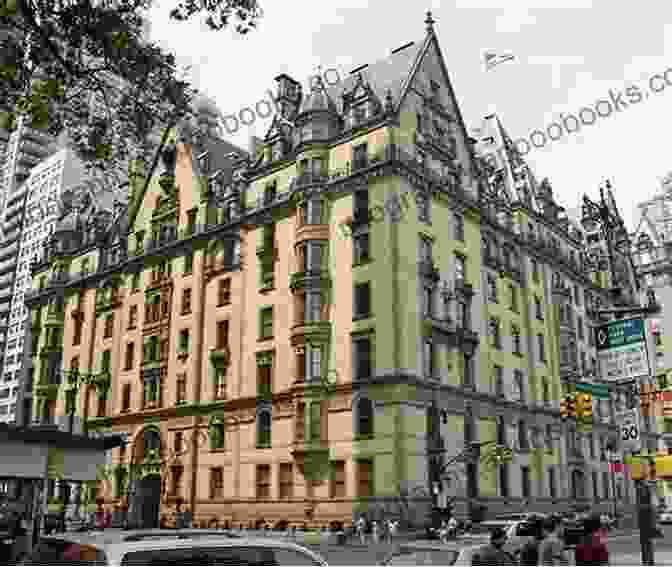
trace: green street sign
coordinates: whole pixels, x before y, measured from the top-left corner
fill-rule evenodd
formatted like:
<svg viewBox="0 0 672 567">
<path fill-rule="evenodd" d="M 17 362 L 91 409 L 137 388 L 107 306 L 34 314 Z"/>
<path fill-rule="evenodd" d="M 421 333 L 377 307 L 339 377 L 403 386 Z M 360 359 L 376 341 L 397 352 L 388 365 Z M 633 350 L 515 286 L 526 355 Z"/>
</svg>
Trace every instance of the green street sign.
<svg viewBox="0 0 672 567">
<path fill-rule="evenodd" d="M 599 399 L 609 399 L 609 388 L 607 385 L 599 384 L 593 384 L 584 382 L 576 383 L 576 392 L 587 393 L 592 394 L 593 397 Z"/>
<path fill-rule="evenodd" d="M 596 345 L 598 351 L 612 349 L 626 346 L 632 344 L 642 343 L 646 340 L 644 320 L 640 318 L 633 319 L 612 321 L 600 326 L 595 329 Z"/>
</svg>

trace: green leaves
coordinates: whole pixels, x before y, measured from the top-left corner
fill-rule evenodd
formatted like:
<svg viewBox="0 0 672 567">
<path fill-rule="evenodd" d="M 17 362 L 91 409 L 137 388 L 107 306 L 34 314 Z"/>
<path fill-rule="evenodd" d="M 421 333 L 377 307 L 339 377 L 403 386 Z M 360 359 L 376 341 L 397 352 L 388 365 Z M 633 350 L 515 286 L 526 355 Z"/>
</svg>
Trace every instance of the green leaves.
<svg viewBox="0 0 672 567">
<path fill-rule="evenodd" d="M 17 12 L 17 0 L 0 0 L 0 17 L 10 18 L 16 16 Z"/>
<path fill-rule="evenodd" d="M 18 0 L 0 0 L 0 107 L 7 112 L 0 114 L 0 124 L 14 127 L 18 113 L 29 117 L 32 126 L 47 129 L 53 136 L 65 132 L 71 145 L 88 166 L 105 171 L 118 171 L 132 157 L 150 164 L 158 145 L 158 134 L 177 121 L 192 118 L 193 90 L 177 65 L 175 56 L 146 39 L 145 16 L 153 0 L 118 0 L 100 3 L 94 0 L 22 2 L 18 19 Z M 239 33 L 247 33 L 262 14 L 256 0 L 175 0 L 178 4 L 171 14 L 176 19 L 188 19 L 198 13 L 211 18 L 210 29 L 222 29 L 231 18 Z M 98 125 L 100 117 L 107 123 L 104 130 Z"/>
<path fill-rule="evenodd" d="M 0 129 L 4 129 L 8 131 L 13 131 L 16 126 L 16 114 L 13 112 L 9 112 L 3 111 L 5 112 L 0 112 Z"/>
</svg>

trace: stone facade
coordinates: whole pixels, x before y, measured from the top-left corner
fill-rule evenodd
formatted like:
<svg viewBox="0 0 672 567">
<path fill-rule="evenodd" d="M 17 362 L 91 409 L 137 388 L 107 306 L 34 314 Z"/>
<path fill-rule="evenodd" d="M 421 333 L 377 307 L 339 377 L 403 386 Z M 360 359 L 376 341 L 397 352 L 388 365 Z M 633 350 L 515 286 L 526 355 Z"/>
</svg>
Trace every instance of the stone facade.
<svg viewBox="0 0 672 567">
<path fill-rule="evenodd" d="M 309 523 L 350 522 L 355 513 L 402 515 L 416 523 L 424 522 L 435 489 L 439 506 L 454 498 L 460 515 L 479 500 L 493 511 L 534 508 L 555 510 L 594 498 L 606 506 L 606 461 L 600 458 L 607 437 L 614 434 L 613 407 L 605 407 L 591 435 L 579 435 L 560 420 L 558 399 L 572 385 L 566 365 L 594 355 L 586 319 L 575 339 L 567 314 L 575 321 L 608 296 L 582 259 L 581 231 L 567 227 L 548 183 L 521 177 L 532 198 L 505 198 L 474 146 L 462 120 L 430 17 L 425 40 L 396 49 L 387 60 L 364 68 L 330 89 L 316 81 L 307 94 L 286 74 L 277 78 L 279 115 L 253 156 L 217 138 L 182 127 L 174 132 L 156 171 L 135 167 L 126 204 L 74 203 L 63 211 L 49 251 L 34 271 L 35 288 L 29 295 L 32 350 L 28 367 L 34 379 L 35 417 L 47 422 L 65 414 L 80 418 L 89 431 L 127 432 L 130 447 L 113 453 L 113 467 L 98 491 L 109 505 L 127 505 L 128 493 L 156 500 L 156 513 L 168 516 L 183 502 L 198 524 L 269 522 Z M 370 203 L 388 203 L 402 194 L 414 195 L 406 214 L 373 223 Z M 456 462 L 439 475 L 435 456 L 447 461 L 475 443 L 483 444 L 480 461 Z M 488 458 L 493 444 L 512 449 L 513 461 L 493 466 Z M 629 494 L 627 483 L 622 483 L 622 500 Z M 348 239 L 338 228 L 349 224 Z"/>
</svg>

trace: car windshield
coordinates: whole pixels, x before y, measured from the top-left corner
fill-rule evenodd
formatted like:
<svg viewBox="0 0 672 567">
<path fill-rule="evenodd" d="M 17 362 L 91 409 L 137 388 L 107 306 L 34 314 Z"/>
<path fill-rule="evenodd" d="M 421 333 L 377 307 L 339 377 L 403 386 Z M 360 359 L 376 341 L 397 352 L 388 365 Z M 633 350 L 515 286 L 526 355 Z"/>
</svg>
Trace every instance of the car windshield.
<svg viewBox="0 0 672 567">
<path fill-rule="evenodd" d="M 290 548 L 279 548 L 263 546 L 210 546 L 206 547 L 195 546 L 173 549 L 154 549 L 127 553 L 121 561 L 121 565 L 185 566 L 220 565 L 224 566 L 233 565 L 303 565 L 318 566 L 322 564 L 306 553 Z"/>
<path fill-rule="evenodd" d="M 506 531 L 507 531 L 514 522 L 506 521 L 488 521 L 481 524 L 473 526 L 472 531 L 473 534 L 488 534 L 496 528 L 501 528 Z"/>
<path fill-rule="evenodd" d="M 387 565 L 455 565 L 459 554 L 457 550 L 429 549 L 406 548 L 408 549 L 402 549 L 388 558 L 383 564 Z"/>
<path fill-rule="evenodd" d="M 51 539 L 43 538 L 40 542 L 33 550 L 28 559 L 23 562 L 24 565 L 107 565 L 106 557 L 103 551 L 98 549 L 94 546 L 78 544 L 62 539 Z"/>
</svg>

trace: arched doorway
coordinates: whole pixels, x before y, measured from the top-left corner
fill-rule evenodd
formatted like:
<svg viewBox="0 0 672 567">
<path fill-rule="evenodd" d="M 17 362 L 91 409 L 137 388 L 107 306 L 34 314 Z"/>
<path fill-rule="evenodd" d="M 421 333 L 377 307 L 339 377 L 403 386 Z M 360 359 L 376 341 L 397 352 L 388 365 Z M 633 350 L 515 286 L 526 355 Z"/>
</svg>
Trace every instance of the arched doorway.
<svg viewBox="0 0 672 567">
<path fill-rule="evenodd" d="M 151 426 L 138 435 L 134 444 L 131 477 L 129 485 L 129 526 L 138 529 L 145 529 L 158 528 L 162 488 L 161 469 L 161 438 L 158 428 Z"/>
<path fill-rule="evenodd" d="M 571 492 L 573 500 L 581 500 L 585 498 L 585 480 L 584 473 L 580 470 L 576 469 L 572 471 L 571 478 Z"/>
</svg>

